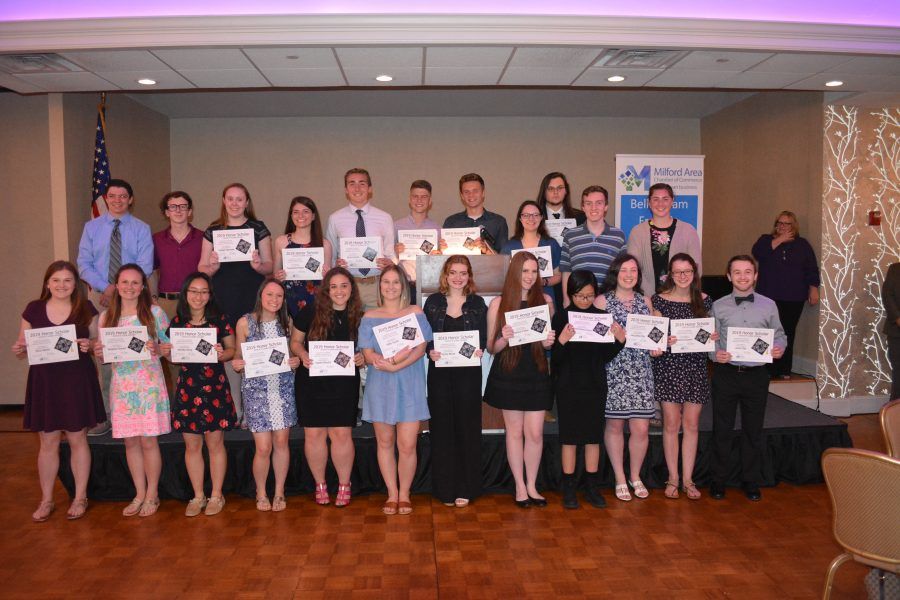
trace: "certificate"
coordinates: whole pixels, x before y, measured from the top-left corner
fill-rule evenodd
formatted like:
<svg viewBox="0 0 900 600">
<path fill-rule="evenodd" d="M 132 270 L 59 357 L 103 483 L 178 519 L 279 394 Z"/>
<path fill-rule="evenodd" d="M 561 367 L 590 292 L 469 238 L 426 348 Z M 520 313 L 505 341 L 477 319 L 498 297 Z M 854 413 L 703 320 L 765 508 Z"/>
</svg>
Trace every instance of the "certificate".
<svg viewBox="0 0 900 600">
<path fill-rule="evenodd" d="M 230 262 L 248 262 L 252 260 L 252 252 L 256 249 L 254 233 L 253 229 L 248 228 L 246 229 L 235 229 L 213 230 L 213 249 L 218 255 L 219 263 Z"/>
<path fill-rule="evenodd" d="M 731 362 L 773 363 L 773 359 L 771 351 L 774 341 L 774 330 L 761 328 L 727 327 L 727 334 L 726 351 L 731 354 Z"/>
<path fill-rule="evenodd" d="M 457 254 L 468 255 L 474 255 L 481 254 L 480 246 L 475 242 L 481 237 L 481 231 L 480 227 L 469 227 L 467 228 L 445 228 L 441 229 L 441 238 L 446 242 L 447 248 L 442 252 L 447 255 Z"/>
<path fill-rule="evenodd" d="M 539 269 L 539 276 L 543 278 L 548 278 L 553 276 L 553 269 L 551 249 L 548 245 L 547 246 L 539 247 L 514 250 L 511 253 L 511 257 L 520 252 L 528 252 L 534 254 L 537 260 Z"/>
<path fill-rule="evenodd" d="M 397 242 L 404 245 L 404 250 L 399 257 L 400 260 L 415 260 L 415 256 L 429 255 L 434 249 L 438 248 L 439 243 L 437 229 L 423 229 L 419 230 L 397 230 Z"/>
<path fill-rule="evenodd" d="M 505 313 L 506 323 L 514 328 L 514 335 L 508 342 L 509 347 L 546 340 L 550 322 L 549 305 L 544 304 L 540 306 L 522 309 Z"/>
<path fill-rule="evenodd" d="M 382 257 L 382 238 L 378 236 L 369 236 L 367 237 L 344 237 L 340 238 L 340 257 L 347 261 L 349 268 L 356 269 L 373 269 L 377 268 L 376 259 Z"/>
<path fill-rule="evenodd" d="M 103 348 L 103 355 L 104 363 L 112 363 L 151 360 L 151 355 L 147 347 L 149 336 L 146 326 L 122 327 L 99 328 L 100 338 Z"/>
<path fill-rule="evenodd" d="M 373 331 L 384 358 L 390 358 L 406 347 L 414 347 L 425 342 L 415 312 L 373 327 Z"/>
<path fill-rule="evenodd" d="M 441 353 L 441 358 L 435 362 L 435 367 L 456 367 L 479 366 L 481 362 L 481 358 L 475 354 L 479 347 L 479 333 L 476 329 L 467 331 L 434 333 L 434 349 Z"/>
<path fill-rule="evenodd" d="M 241 342 L 242 357 L 245 362 L 245 377 L 252 378 L 292 371 L 289 365 L 288 341 L 286 337 L 281 337 L 248 342 Z"/>
<path fill-rule="evenodd" d="M 613 320 L 612 315 L 607 313 L 596 313 L 568 311 L 568 318 L 569 322 L 575 329 L 575 335 L 569 340 L 576 342 L 609 343 L 613 343 L 615 339 L 611 331 Z"/>
<path fill-rule="evenodd" d="M 354 361 L 355 350 L 353 341 L 310 341 L 308 353 L 312 362 L 309 372 L 310 377 L 333 376 L 353 376 L 357 373 Z"/>
<path fill-rule="evenodd" d="M 674 319 L 670 320 L 671 335 L 677 338 L 676 343 L 671 346 L 671 353 L 715 352 L 715 342 L 710 338 L 715 331 L 715 318 L 695 318 L 693 319 Z"/>
<path fill-rule="evenodd" d="M 79 360 L 79 353 L 75 325 L 69 325 L 30 329 L 25 331 L 26 348 L 29 365 L 34 365 Z"/>
<path fill-rule="evenodd" d="M 578 225 L 576 219 L 572 218 L 565 218 L 555 219 L 552 218 L 543 220 L 550 236 L 553 237 L 561 246 L 563 243 L 563 234 L 569 229 L 575 228 Z"/>
<path fill-rule="evenodd" d="M 669 318 L 644 315 L 628 314 L 626 324 L 626 347 L 650 350 L 667 350 L 667 332 L 669 328 Z"/>
<path fill-rule="evenodd" d="M 172 363 L 216 363 L 218 359 L 218 354 L 215 349 L 217 342 L 217 328 L 199 328 L 171 327 L 169 336 L 172 346 L 171 357 Z"/>
<path fill-rule="evenodd" d="M 323 279 L 324 248 L 320 247 L 312 247 L 308 248 L 286 248 L 282 249 L 282 264 L 286 274 L 286 280 L 296 281 L 315 280 L 319 280 Z"/>
</svg>

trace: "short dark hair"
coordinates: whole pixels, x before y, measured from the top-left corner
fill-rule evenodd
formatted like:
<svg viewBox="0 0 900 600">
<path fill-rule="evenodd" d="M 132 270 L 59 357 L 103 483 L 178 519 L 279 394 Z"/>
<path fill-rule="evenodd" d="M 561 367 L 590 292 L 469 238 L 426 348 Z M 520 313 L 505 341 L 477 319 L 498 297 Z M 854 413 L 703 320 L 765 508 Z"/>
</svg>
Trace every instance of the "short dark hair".
<svg viewBox="0 0 900 600">
<path fill-rule="evenodd" d="M 485 184 L 483 178 L 479 174 L 475 173 L 467 173 L 460 177 L 459 184 L 459 190 L 461 193 L 463 184 L 468 182 L 475 181 L 479 183 L 484 190 Z"/>
<path fill-rule="evenodd" d="M 172 191 L 164 195 L 160 203 L 160 209 L 164 216 L 168 207 L 168 201 L 173 198 L 182 197 L 188 202 L 188 210 L 192 210 L 193 204 L 192 199 L 188 193 L 183 191 Z"/>
<path fill-rule="evenodd" d="M 597 185 L 592 185 L 585 188 L 582 193 L 581 198 L 583 203 L 584 199 L 589 195 L 593 193 L 603 193 L 605 201 L 608 206 L 609 202 L 609 195 L 607 190 L 603 186 Z"/>
<path fill-rule="evenodd" d="M 571 272 L 567 282 L 566 293 L 570 298 L 575 295 L 578 291 L 587 286 L 591 286 L 595 295 L 598 295 L 598 287 L 595 275 L 591 271 L 580 269 Z"/>
<path fill-rule="evenodd" d="M 112 187 L 117 187 L 124 188 L 128 193 L 129 197 L 133 197 L 134 195 L 132 187 L 128 182 L 122 179 L 110 179 L 107 186 L 107 190 Z"/>
<path fill-rule="evenodd" d="M 749 262 L 754 266 L 754 271 L 758 273 L 758 264 L 756 260 L 752 255 L 744 254 L 740 254 L 731 257 L 727 263 L 726 274 L 730 273 L 731 267 L 733 263 L 739 261 L 744 261 Z"/>
<path fill-rule="evenodd" d="M 357 174 L 365 175 L 367 182 L 370 187 L 372 186 L 372 182 L 371 177 L 369 173 L 366 169 L 360 168 L 351 168 L 345 173 L 344 178 L 345 188 L 347 184 L 347 180 L 350 175 Z"/>
<path fill-rule="evenodd" d="M 675 195 L 673 189 L 670 184 L 664 183 L 656 183 L 651 186 L 648 191 L 648 198 L 652 195 L 654 191 L 659 190 L 663 190 L 667 191 L 670 197 L 674 199 Z"/>
<path fill-rule="evenodd" d="M 418 180 L 414 180 L 410 186 L 410 190 L 415 189 L 423 189 L 427 190 L 430 195 L 432 192 L 432 185 L 427 180 L 422 179 Z"/>
</svg>

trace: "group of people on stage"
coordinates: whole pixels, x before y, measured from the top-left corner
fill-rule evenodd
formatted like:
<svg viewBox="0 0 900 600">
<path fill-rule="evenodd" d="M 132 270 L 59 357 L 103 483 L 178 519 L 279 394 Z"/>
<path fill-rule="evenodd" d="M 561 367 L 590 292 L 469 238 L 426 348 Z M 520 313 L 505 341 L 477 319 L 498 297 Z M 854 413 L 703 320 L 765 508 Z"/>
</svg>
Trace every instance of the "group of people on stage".
<svg viewBox="0 0 900 600">
<path fill-rule="evenodd" d="M 420 421 L 430 420 L 433 494 L 447 506 L 465 507 L 481 493 L 481 401 L 502 411 L 509 467 L 515 483 L 515 503 L 522 508 L 547 505 L 536 484 L 542 449 L 545 412 L 557 404 L 562 460 L 563 506 L 577 509 L 576 446 L 584 446 L 584 498 L 595 507 L 605 506 L 598 474 L 602 441 L 615 474 L 615 495 L 621 502 L 650 495 L 639 474 L 647 451 L 649 422 L 661 402 L 667 475 L 665 497 L 702 497 L 693 479 L 701 407 L 714 398 L 715 452 L 711 497 L 724 497 L 736 408 L 742 409 L 741 455 L 743 490 L 750 499 L 759 499 L 762 425 L 770 372 L 763 363 L 735 361 L 726 350 L 727 327 L 756 327 L 774 330 L 773 359 L 789 356 L 802 299 L 817 302 L 819 280 L 813 252 L 799 234 L 795 215 L 781 212 L 771 235 L 761 237 L 751 255 L 737 254 L 726 265 L 733 292 L 713 303 L 701 290 L 700 242 L 695 228 L 671 215 L 674 193 L 669 184 L 654 184 L 647 195 L 651 216 L 628 235 L 605 222 L 610 197 L 604 188 L 593 184 L 583 191 L 579 210 L 573 207 L 567 178 L 558 171 L 543 177 L 537 199 L 519 205 L 511 239 L 505 218 L 485 209 L 485 183 L 475 172 L 462 176 L 458 186 L 464 210 L 445 219 L 443 228 L 478 227 L 481 235 L 470 244 L 484 254 L 511 254 L 501 293 L 486 305 L 468 256 L 452 253 L 443 239 L 429 253 L 450 254 L 441 268 L 438 290 L 416 303 L 416 262 L 396 259 L 405 248 L 396 239 L 398 230 L 441 229 L 429 217 L 432 186 L 422 179 L 411 183 L 408 216 L 396 220 L 372 204 L 373 188 L 369 172 L 355 168 L 343 177 L 348 204 L 331 214 L 324 229 L 316 202 L 301 195 L 290 201 L 284 233 L 274 238 L 255 212 L 249 189 L 237 182 L 223 188 L 220 216 L 203 232 L 191 225 L 193 201 L 185 191 L 168 192 L 159 205 L 170 226 L 155 234 L 130 212 L 135 197 L 128 182 L 111 179 L 106 194 L 108 213 L 85 224 L 77 262 L 55 261 L 45 272 L 40 298 L 26 307 L 14 353 L 26 356 L 26 330 L 75 324 L 79 360 L 31 365 L 26 392 L 25 427 L 40 433 L 39 472 L 43 499 L 31 518 L 44 522 L 54 510 L 52 495 L 63 431 L 70 445 L 75 494 L 66 516 L 75 520 L 85 515 L 91 456 L 86 435 L 106 432 L 109 414 L 114 438 L 123 438 L 136 495 L 122 513 L 147 517 L 157 512 L 161 456 L 156 437 L 173 430 L 184 433 L 186 467 L 195 494 L 186 507 L 186 516 L 221 513 L 227 459 L 222 433 L 240 425 L 252 431 L 256 449 L 252 463 L 258 511 L 284 511 L 290 427 L 304 426 L 304 453 L 315 482 L 316 504 L 349 505 L 360 387 L 363 380 L 362 420 L 374 423 L 378 462 L 387 490 L 384 514 L 409 514 Z M 656 315 L 676 319 L 715 317 L 714 353 L 682 353 L 626 347 L 628 315 Z M 441 368 L 433 333 L 477 332 L 478 346 L 469 353 L 480 359 L 485 351 L 494 356 L 482 396 L 482 365 Z M 181 328 L 214 329 L 216 362 L 173 364 L 174 380 L 167 384 L 169 366 L 159 358 L 173 359 L 172 330 Z M 100 329 L 146 326 L 151 359 L 105 363 Z M 287 338 L 289 371 L 246 377 L 245 343 Z M 312 376 L 311 342 L 353 342 L 352 375 Z M 517 334 L 506 316 L 514 310 L 548 305 L 552 323 L 543 339 L 525 344 L 510 343 Z M 314 281 L 288 279 L 282 249 L 323 248 L 323 279 Z M 612 343 L 579 342 L 568 315 L 579 312 L 612 314 Z M 353 268 L 341 254 L 342 238 L 381 237 L 383 250 L 370 268 Z M 254 245 L 248 261 L 219 260 L 215 232 L 252 229 Z M 382 349 L 378 326 L 414 318 L 422 341 L 396 350 Z M 547 232 L 548 219 L 575 219 L 558 241 Z M 549 246 L 553 273 L 548 276 L 535 250 Z M 336 491 L 325 484 L 329 455 L 339 479 Z M 209 453 L 210 496 L 204 491 L 204 442 Z M 270 469 L 274 471 L 274 496 L 265 489 Z M 774 300 L 754 291 L 759 267 L 759 284 Z M 628 426 L 628 469 L 625 464 L 625 422 Z M 715 363 L 710 387 L 706 358 Z"/>
</svg>

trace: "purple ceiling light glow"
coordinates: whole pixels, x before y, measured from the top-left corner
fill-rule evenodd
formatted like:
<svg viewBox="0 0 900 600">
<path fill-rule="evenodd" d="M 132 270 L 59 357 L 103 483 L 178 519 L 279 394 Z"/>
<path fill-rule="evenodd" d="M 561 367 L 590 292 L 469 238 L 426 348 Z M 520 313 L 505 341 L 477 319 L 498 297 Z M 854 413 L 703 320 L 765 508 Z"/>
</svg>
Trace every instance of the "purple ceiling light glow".
<svg viewBox="0 0 900 600">
<path fill-rule="evenodd" d="M 587 16 L 684 18 L 864 25 L 900 27 L 900 3 L 895 0 L 873 0 L 863 3 L 840 0 L 801 0 L 790 2 L 782 0 L 757 0 L 753 2 L 722 2 L 718 0 L 643 0 L 639 2 L 615 2 L 591 0 L 571 0 L 550 6 L 545 0 L 520 0 L 515 3 L 492 0 L 434 0 L 424 3 L 411 0 L 344 0 L 335 2 L 308 0 L 258 0 L 250 4 L 244 0 L 204 0 L 189 2 L 182 0 L 156 0 L 152 3 L 127 0 L 112 3 L 70 0 L 0 0 L 0 21 L 55 20 L 64 19 L 186 16 L 372 14 L 463 14 Z"/>
</svg>

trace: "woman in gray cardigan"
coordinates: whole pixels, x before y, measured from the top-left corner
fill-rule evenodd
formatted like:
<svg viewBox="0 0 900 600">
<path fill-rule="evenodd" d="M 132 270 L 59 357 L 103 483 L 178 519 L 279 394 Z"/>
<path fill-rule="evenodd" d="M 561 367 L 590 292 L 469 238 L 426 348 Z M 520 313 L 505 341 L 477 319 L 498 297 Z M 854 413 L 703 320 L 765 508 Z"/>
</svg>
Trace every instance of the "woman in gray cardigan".
<svg viewBox="0 0 900 600">
<path fill-rule="evenodd" d="M 637 258 L 641 271 L 644 275 L 641 292 L 646 297 L 651 297 L 662 285 L 668 277 L 667 270 L 670 256 L 680 253 L 686 253 L 694 259 L 698 266 L 698 272 L 702 268 L 700 240 L 696 229 L 687 222 L 677 220 L 671 216 L 674 194 L 672 187 L 664 183 L 657 183 L 650 187 L 648 195 L 648 203 L 653 216 L 650 220 L 641 222 L 631 230 L 627 243 L 627 252 Z"/>
</svg>

